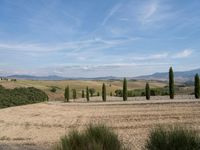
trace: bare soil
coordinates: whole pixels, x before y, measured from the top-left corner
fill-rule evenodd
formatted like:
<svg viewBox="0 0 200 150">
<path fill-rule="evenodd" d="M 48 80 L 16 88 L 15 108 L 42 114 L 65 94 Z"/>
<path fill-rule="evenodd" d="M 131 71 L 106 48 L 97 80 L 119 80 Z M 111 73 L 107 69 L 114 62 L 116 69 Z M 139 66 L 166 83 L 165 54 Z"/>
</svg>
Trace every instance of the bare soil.
<svg viewBox="0 0 200 150">
<path fill-rule="evenodd" d="M 67 133 L 72 129 L 76 129 L 81 130 L 91 123 L 103 123 L 112 128 L 116 132 L 126 145 L 128 147 L 134 150 L 140 150 L 144 145 L 145 140 L 151 128 L 159 124 L 163 125 L 172 124 L 180 124 L 188 126 L 191 126 L 199 132 L 200 132 L 200 101 L 196 100 L 191 97 L 184 98 L 182 97 L 178 97 L 174 100 L 169 100 L 168 97 L 155 97 L 148 101 L 144 100 L 144 98 L 131 98 L 125 102 L 117 98 L 107 98 L 113 101 L 105 102 L 100 102 L 100 97 L 96 98 L 92 98 L 92 102 L 87 103 L 80 99 L 75 102 L 66 103 L 60 102 L 51 102 L 15 107 L 8 108 L 0 110 L 0 149 L 11 150 L 38 150 L 48 150 L 53 149 L 53 145 L 58 142 L 60 137 Z"/>
</svg>

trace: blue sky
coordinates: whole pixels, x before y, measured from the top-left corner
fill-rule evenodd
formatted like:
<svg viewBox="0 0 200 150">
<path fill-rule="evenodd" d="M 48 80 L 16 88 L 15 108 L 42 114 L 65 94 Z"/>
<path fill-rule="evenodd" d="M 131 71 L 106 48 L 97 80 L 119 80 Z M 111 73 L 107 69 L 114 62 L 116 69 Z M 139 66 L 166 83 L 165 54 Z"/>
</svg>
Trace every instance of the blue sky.
<svg viewBox="0 0 200 150">
<path fill-rule="evenodd" d="M 199 59 L 200 53 L 199 49 L 200 47 L 200 0 L 100 0 L 0 0 L 0 75 L 19 74 L 42 75 L 57 75 L 69 77 L 80 77 L 113 76 L 125 76 L 129 77 L 157 72 L 167 71 L 169 66 L 173 66 L 175 70 L 188 70 L 200 67 L 200 63 Z"/>
</svg>

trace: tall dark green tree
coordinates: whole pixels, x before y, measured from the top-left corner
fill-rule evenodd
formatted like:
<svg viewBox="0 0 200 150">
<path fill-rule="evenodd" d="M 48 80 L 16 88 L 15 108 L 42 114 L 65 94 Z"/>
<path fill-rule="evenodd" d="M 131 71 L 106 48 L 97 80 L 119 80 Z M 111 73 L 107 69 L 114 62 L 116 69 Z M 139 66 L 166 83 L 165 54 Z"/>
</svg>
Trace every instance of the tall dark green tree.
<svg viewBox="0 0 200 150">
<path fill-rule="evenodd" d="M 87 86 L 86 91 L 86 98 L 88 102 L 89 100 L 89 88 Z"/>
<path fill-rule="evenodd" d="M 126 78 L 124 78 L 123 83 L 123 101 L 127 101 L 127 82 Z"/>
<path fill-rule="evenodd" d="M 145 91 L 146 99 L 149 100 L 150 100 L 150 87 L 148 81 L 146 84 Z"/>
<path fill-rule="evenodd" d="M 72 90 L 73 94 L 73 99 L 76 99 L 77 97 L 76 93 L 76 89 L 74 89 Z"/>
<path fill-rule="evenodd" d="M 200 95 L 200 85 L 199 76 L 197 73 L 195 76 L 195 80 L 194 85 L 195 83 L 194 87 L 195 85 L 194 91 L 196 100 L 197 99 L 199 99 Z"/>
<path fill-rule="evenodd" d="M 85 98 L 85 93 L 83 89 L 82 92 L 82 98 Z"/>
<path fill-rule="evenodd" d="M 169 72 L 169 91 L 170 99 L 174 99 L 174 92 L 175 94 L 174 89 L 174 75 L 172 67 L 170 67 Z"/>
<path fill-rule="evenodd" d="M 106 101 L 106 88 L 105 83 L 103 83 L 102 88 L 102 100 L 105 101 Z"/>
<path fill-rule="evenodd" d="M 65 96 L 65 102 L 69 102 L 70 92 L 69 91 L 69 87 L 68 85 L 65 89 L 64 98 Z"/>
</svg>

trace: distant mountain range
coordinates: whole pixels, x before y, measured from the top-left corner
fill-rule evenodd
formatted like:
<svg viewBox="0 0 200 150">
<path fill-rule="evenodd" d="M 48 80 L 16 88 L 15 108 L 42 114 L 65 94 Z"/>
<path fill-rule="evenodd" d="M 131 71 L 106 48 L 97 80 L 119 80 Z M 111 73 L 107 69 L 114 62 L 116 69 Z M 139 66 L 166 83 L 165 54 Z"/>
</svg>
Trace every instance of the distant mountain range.
<svg viewBox="0 0 200 150">
<path fill-rule="evenodd" d="M 116 77 L 112 76 L 100 77 L 89 78 L 79 77 L 74 78 L 72 77 L 63 77 L 54 75 L 48 76 L 40 76 L 22 75 L 13 75 L 5 77 L 8 78 L 20 79 L 35 80 L 120 80 L 124 78 L 122 77 Z M 192 81 L 194 77 L 194 76 L 197 72 L 200 76 L 200 68 L 198 69 L 188 71 L 184 71 L 176 72 L 174 74 L 176 82 L 177 81 L 181 82 Z M 151 75 L 146 75 L 142 76 L 132 77 L 127 78 L 127 79 L 134 80 L 157 80 L 164 81 L 168 80 L 168 72 L 164 72 L 162 73 L 155 73 Z"/>
<path fill-rule="evenodd" d="M 176 81 L 182 82 L 191 81 L 193 80 L 196 73 L 198 73 L 200 76 L 200 68 L 198 69 L 196 69 L 188 71 L 184 71 L 174 72 L 174 76 Z M 149 80 L 159 80 L 164 81 L 168 80 L 168 72 L 164 72 L 162 73 L 155 73 L 151 75 L 147 75 L 135 77 L 134 79 Z"/>
<path fill-rule="evenodd" d="M 46 76 L 40 76 L 24 75 L 9 75 L 11 76 L 7 76 L 4 78 L 13 79 L 19 79 L 34 80 L 119 80 L 123 78 L 121 77 L 108 76 L 104 77 L 95 77 L 91 78 L 81 77 L 63 77 L 54 75 Z"/>
</svg>

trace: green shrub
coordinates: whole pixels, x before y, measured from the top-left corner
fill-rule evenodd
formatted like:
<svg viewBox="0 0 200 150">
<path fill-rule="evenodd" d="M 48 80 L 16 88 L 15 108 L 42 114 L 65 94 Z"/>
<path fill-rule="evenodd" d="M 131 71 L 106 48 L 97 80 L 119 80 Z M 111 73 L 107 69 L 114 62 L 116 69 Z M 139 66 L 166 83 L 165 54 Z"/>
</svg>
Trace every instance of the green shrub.
<svg viewBox="0 0 200 150">
<path fill-rule="evenodd" d="M 53 87 L 49 90 L 54 93 L 55 93 L 57 89 L 54 87 Z"/>
<path fill-rule="evenodd" d="M 89 92 L 91 96 L 92 98 L 93 96 L 96 91 L 94 88 L 90 88 L 89 91 Z"/>
<path fill-rule="evenodd" d="M 0 108 L 3 108 L 12 106 L 16 106 L 20 105 L 31 104 L 46 101 L 48 100 L 48 97 L 46 93 L 40 90 L 33 87 L 23 88 L 6 89 L 2 86 L 0 86 Z"/>
<path fill-rule="evenodd" d="M 72 89 L 73 97 L 73 99 L 76 99 L 77 98 L 76 89 Z"/>
<path fill-rule="evenodd" d="M 174 127 L 158 127 L 152 130 L 146 143 L 145 148 L 147 150 L 200 150 L 200 137 L 192 130 L 190 130 L 186 128 L 176 126 Z"/>
<path fill-rule="evenodd" d="M 56 147 L 56 150 L 119 150 L 123 149 L 123 148 L 122 144 L 118 138 L 117 134 L 116 134 L 111 130 L 107 127 L 103 125 L 90 125 L 87 129 L 81 132 L 76 131 L 72 131 L 67 135 L 61 138 L 60 144 Z"/>
<path fill-rule="evenodd" d="M 85 93 L 83 89 L 82 92 L 82 98 L 85 98 Z"/>
</svg>

